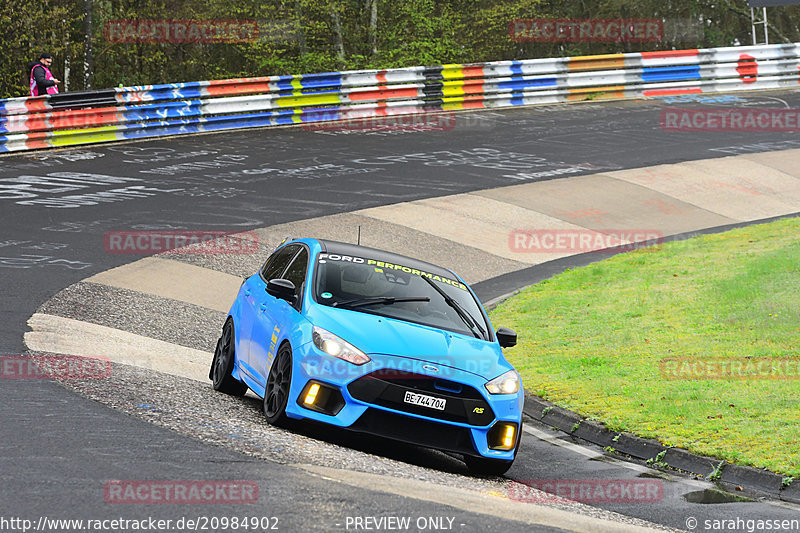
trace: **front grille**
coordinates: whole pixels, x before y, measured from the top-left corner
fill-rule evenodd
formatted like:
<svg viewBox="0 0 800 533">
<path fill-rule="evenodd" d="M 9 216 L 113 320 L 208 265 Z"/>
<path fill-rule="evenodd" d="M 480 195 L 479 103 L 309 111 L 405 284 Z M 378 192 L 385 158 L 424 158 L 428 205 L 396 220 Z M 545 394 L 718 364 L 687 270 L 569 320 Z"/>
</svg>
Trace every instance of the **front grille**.
<svg viewBox="0 0 800 533">
<path fill-rule="evenodd" d="M 479 392 L 471 386 L 426 375 L 389 369 L 383 369 L 368 374 L 348 384 L 348 390 L 353 397 L 364 402 L 418 415 L 477 426 L 486 426 L 494 420 L 495 416 L 489 404 Z M 446 400 L 445 410 L 440 410 L 408 403 L 404 401 L 406 391 L 422 394 Z"/>
<path fill-rule="evenodd" d="M 412 444 L 441 450 L 470 455 L 476 455 L 469 429 L 388 412 L 373 408 L 369 408 L 349 429 L 355 431 L 377 435 Z"/>
</svg>

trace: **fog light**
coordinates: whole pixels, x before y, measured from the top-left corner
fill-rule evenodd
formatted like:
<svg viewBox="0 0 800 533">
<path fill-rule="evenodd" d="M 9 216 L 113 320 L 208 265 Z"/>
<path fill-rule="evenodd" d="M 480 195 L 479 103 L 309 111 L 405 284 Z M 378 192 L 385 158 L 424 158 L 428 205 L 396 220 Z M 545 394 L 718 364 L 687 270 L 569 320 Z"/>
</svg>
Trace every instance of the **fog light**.
<svg viewBox="0 0 800 533">
<path fill-rule="evenodd" d="M 327 384 L 314 381 L 310 381 L 301 392 L 297 399 L 296 403 L 304 408 L 321 413 L 334 416 L 339 413 L 345 404 L 344 398 L 338 388 Z"/>
<path fill-rule="evenodd" d="M 491 428 L 487 436 L 489 448 L 492 449 L 504 451 L 510 451 L 515 447 L 517 439 L 517 423 L 501 422 Z"/>
<path fill-rule="evenodd" d="M 504 446 L 509 448 L 513 447 L 514 443 L 515 428 L 512 426 L 507 426 L 504 439 Z"/>
<path fill-rule="evenodd" d="M 309 388 L 307 394 L 305 398 L 304 403 L 308 405 L 313 405 L 316 399 L 317 394 L 320 388 L 320 384 L 314 383 Z"/>
</svg>

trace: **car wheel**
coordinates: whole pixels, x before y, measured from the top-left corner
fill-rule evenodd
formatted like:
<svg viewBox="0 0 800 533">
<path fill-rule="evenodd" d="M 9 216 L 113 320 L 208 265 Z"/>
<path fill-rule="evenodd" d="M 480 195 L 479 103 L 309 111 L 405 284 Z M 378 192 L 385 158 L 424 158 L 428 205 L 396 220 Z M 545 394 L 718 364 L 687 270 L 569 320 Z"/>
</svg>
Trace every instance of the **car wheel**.
<svg viewBox="0 0 800 533">
<path fill-rule="evenodd" d="M 221 336 L 217 343 L 212 361 L 209 378 L 212 379 L 213 389 L 234 396 L 243 396 L 247 391 L 249 387 L 232 376 L 232 372 L 234 364 L 235 354 L 235 335 L 232 320 L 229 319 L 223 327 Z"/>
<path fill-rule="evenodd" d="M 289 344 L 283 344 L 279 349 L 269 373 L 265 390 L 263 408 L 266 419 L 270 424 L 279 425 L 286 422 L 287 418 L 285 414 L 285 409 L 288 401 L 290 389 L 292 370 L 292 353 Z"/>
</svg>

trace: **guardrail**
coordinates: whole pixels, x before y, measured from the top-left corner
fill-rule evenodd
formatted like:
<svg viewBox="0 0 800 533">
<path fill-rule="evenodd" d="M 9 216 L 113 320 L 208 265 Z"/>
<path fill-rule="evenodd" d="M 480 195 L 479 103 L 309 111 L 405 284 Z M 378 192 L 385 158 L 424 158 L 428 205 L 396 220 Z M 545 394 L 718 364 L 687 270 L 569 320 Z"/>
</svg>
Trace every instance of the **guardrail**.
<svg viewBox="0 0 800 533">
<path fill-rule="evenodd" d="M 538 59 L 511 61 L 251 78 L 134 87 L 0 100 L 0 152 L 25 150 L 241 128 L 297 124 L 429 112 L 558 103 L 591 99 L 641 98 L 685 94 L 800 87 L 800 43 L 789 44 Z"/>
</svg>

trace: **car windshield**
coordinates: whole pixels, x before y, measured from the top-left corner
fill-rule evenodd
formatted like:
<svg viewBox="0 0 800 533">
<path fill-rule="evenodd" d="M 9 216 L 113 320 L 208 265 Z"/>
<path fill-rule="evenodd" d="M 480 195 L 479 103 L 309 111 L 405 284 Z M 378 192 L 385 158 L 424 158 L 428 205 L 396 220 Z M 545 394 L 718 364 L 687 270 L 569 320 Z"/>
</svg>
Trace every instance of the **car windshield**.
<svg viewBox="0 0 800 533">
<path fill-rule="evenodd" d="M 314 298 L 319 304 L 384 316 L 447 330 L 488 340 L 486 335 L 487 325 L 477 302 L 465 285 L 456 279 L 414 268 L 365 257 L 354 257 L 323 253 L 318 256 Z"/>
</svg>

